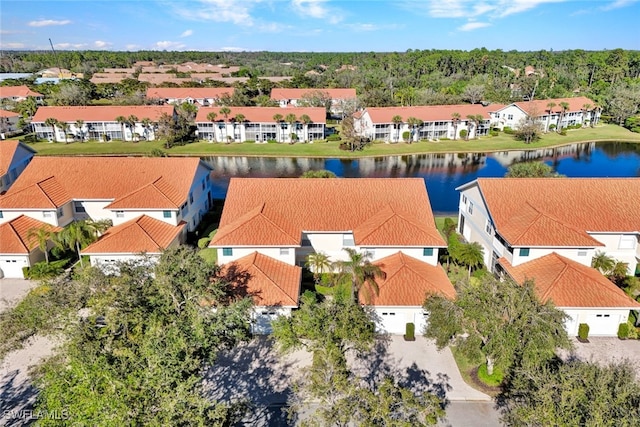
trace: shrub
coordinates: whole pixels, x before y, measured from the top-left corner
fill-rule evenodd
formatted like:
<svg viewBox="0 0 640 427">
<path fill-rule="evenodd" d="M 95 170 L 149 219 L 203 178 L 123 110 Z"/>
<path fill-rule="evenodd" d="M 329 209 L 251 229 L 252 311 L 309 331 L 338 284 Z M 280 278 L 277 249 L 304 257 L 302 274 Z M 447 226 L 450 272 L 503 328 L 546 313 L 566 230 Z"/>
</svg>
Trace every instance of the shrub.
<svg viewBox="0 0 640 427">
<path fill-rule="evenodd" d="M 154 148 L 150 151 L 149 156 L 152 157 L 167 157 L 167 154 L 162 150 L 158 148 Z"/>
<path fill-rule="evenodd" d="M 405 341 L 415 341 L 415 324 L 413 323 L 407 323 L 406 326 L 406 331 L 404 337 Z"/>
<path fill-rule="evenodd" d="M 548 128 L 551 132 L 551 130 L 555 130 L 556 129 L 556 125 L 554 124 L 550 124 L 549 128 Z"/>
<path fill-rule="evenodd" d="M 468 134 L 468 131 L 466 129 L 462 129 L 461 131 L 460 129 L 459 136 L 462 138 L 466 138 Z"/>
<path fill-rule="evenodd" d="M 489 132 L 490 136 L 494 137 L 499 136 L 499 132 L 495 130 L 492 130 Z"/>
<path fill-rule="evenodd" d="M 637 328 L 634 324 L 634 322 L 630 316 L 627 323 L 628 327 L 628 331 L 627 338 L 630 339 L 638 339 L 639 337 L 640 328 Z"/>
<path fill-rule="evenodd" d="M 617 334 L 619 339 L 627 339 L 629 335 L 629 327 L 628 323 L 620 323 Z"/>
<path fill-rule="evenodd" d="M 341 141 L 341 137 L 337 134 L 331 134 L 333 135 L 330 135 L 325 139 L 329 142 Z"/>
<path fill-rule="evenodd" d="M 50 278 L 60 275 L 64 271 L 64 267 L 69 263 L 69 259 L 63 259 L 56 261 L 52 261 L 46 264 L 46 261 L 38 262 L 28 269 L 28 274 L 24 277 L 35 280 Z"/>
<path fill-rule="evenodd" d="M 587 340 L 589 331 L 589 325 L 585 323 L 581 323 L 579 324 L 578 333 L 578 337 L 582 340 Z"/>
<path fill-rule="evenodd" d="M 277 144 L 278 142 L 278 141 L 274 139 L 271 139 L 267 140 L 267 143 L 272 144 Z"/>
<path fill-rule="evenodd" d="M 405 141 L 409 141 L 409 140 L 411 136 L 411 132 L 407 131 L 404 131 L 402 134 L 402 139 Z"/>
<path fill-rule="evenodd" d="M 200 250 L 198 253 L 199 256 L 204 259 L 207 263 L 212 264 L 216 264 L 217 262 L 217 249 L 213 248 L 207 248 Z"/>
<path fill-rule="evenodd" d="M 560 135 L 562 136 L 566 136 L 567 135 L 567 131 L 566 128 L 564 128 L 560 131 Z"/>
<path fill-rule="evenodd" d="M 257 142 L 254 140 L 246 140 L 242 143 L 248 144 L 252 144 Z"/>
<path fill-rule="evenodd" d="M 503 128 L 503 132 L 506 134 L 513 134 L 514 132 L 514 131 L 511 127 L 507 127 L 507 126 Z"/>
<path fill-rule="evenodd" d="M 498 133 L 500 132 L 500 128 L 498 127 L 493 127 L 492 129 L 491 127 L 491 132 L 495 132 Z"/>
<path fill-rule="evenodd" d="M 207 236 L 208 237 L 204 237 L 198 240 L 197 244 L 200 249 L 204 249 L 204 248 L 208 247 L 209 244 L 211 240 L 211 238 Z"/>
<path fill-rule="evenodd" d="M 448 218 L 445 218 L 442 230 L 445 235 L 445 236 L 449 237 L 456 229 L 456 225 L 452 218 L 446 217 Z"/>
</svg>

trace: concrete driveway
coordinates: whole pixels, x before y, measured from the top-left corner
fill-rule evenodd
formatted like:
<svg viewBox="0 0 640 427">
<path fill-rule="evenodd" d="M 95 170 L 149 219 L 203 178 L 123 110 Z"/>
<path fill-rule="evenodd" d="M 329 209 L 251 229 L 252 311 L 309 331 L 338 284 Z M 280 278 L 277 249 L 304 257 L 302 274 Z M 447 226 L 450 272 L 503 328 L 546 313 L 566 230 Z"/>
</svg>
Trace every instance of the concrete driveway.
<svg viewBox="0 0 640 427">
<path fill-rule="evenodd" d="M 562 351 L 559 355 L 565 360 L 570 357 L 575 357 L 581 360 L 602 364 L 618 363 L 624 361 L 628 361 L 634 369 L 636 373 L 636 379 L 640 382 L 640 340 L 621 340 L 616 337 L 589 337 L 589 343 L 581 343 L 574 336 L 572 339 L 574 346 L 573 352 Z"/>
<path fill-rule="evenodd" d="M 1 312 L 18 303 L 29 291 L 37 286 L 40 282 L 30 280 L 2 278 L 0 281 L 0 312 Z"/>
</svg>

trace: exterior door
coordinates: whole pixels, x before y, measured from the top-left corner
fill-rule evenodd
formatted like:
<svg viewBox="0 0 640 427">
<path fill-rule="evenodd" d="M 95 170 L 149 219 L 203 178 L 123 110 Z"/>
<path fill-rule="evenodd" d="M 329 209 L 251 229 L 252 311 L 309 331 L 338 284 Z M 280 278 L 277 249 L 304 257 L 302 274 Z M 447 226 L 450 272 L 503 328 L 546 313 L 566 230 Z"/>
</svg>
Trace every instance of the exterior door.
<svg viewBox="0 0 640 427">
<path fill-rule="evenodd" d="M 587 323 L 589 326 L 589 335 L 607 335 L 612 336 L 617 334 L 620 321 L 620 315 L 611 313 L 598 313 L 589 315 L 587 319 Z"/>
</svg>

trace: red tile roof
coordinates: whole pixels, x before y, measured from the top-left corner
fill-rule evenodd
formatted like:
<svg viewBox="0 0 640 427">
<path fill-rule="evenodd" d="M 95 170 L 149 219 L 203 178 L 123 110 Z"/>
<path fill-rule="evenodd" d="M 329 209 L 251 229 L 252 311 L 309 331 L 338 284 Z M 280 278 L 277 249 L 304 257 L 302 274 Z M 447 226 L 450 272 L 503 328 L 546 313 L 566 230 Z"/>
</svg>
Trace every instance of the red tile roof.
<svg viewBox="0 0 640 427">
<path fill-rule="evenodd" d="M 29 233 L 31 229 L 36 229 L 43 228 L 52 232 L 57 232 L 62 229 L 23 215 L 22 215 L 6 223 L 0 224 L 0 254 L 28 254 L 39 245 L 35 237 L 29 238 Z"/>
<path fill-rule="evenodd" d="M 17 140 L 0 140 L 0 177 L 7 173 L 15 155 L 19 147 L 30 152 L 35 153 L 35 150 Z"/>
<path fill-rule="evenodd" d="M 523 283 L 528 279 L 534 279 L 535 287 L 539 298 L 544 302 L 551 299 L 556 306 L 564 308 L 613 307 L 636 309 L 640 308 L 640 303 L 633 300 L 596 270 L 554 253 L 545 256 L 514 267 L 504 257 L 498 260 L 510 276 L 518 283 Z"/>
<path fill-rule="evenodd" d="M 452 299 L 456 297 L 456 292 L 442 267 L 430 265 L 403 253 L 399 252 L 393 255 L 377 260 L 374 264 L 380 266 L 386 275 L 385 280 L 378 279 L 379 295 L 371 295 L 371 305 L 378 306 L 404 306 L 417 307 L 423 305 L 428 295 L 440 295 Z M 361 297 L 363 303 L 367 302 Z"/>
<path fill-rule="evenodd" d="M 30 96 L 37 97 L 42 97 L 43 95 L 30 89 L 25 85 L 19 86 L 0 86 L 0 98 L 4 98 L 23 97 L 25 98 Z"/>
<path fill-rule="evenodd" d="M 148 118 L 155 122 L 164 114 L 172 116 L 174 111 L 174 106 L 170 105 L 163 105 L 161 106 L 81 106 L 71 107 L 49 106 L 39 107 L 33 118 L 32 123 L 42 123 L 48 118 L 54 118 L 62 122 L 72 123 L 78 120 L 83 120 L 86 122 L 116 122 L 116 117 L 121 116 L 128 117 L 132 115 L 136 116 L 140 120 Z"/>
<path fill-rule="evenodd" d="M 354 231 L 355 244 L 377 246 L 426 246 L 445 247 L 445 242 L 436 229 L 424 181 L 420 178 L 368 178 L 350 179 L 346 178 L 326 179 L 294 178 L 231 178 L 218 232 L 212 241 L 211 246 L 224 246 L 285 245 L 300 244 L 302 231 L 338 232 Z"/>
<path fill-rule="evenodd" d="M 601 246 L 601 244 L 589 236 L 586 232 L 617 232 L 640 233 L 640 178 L 479 178 L 477 182 L 497 231 L 504 238 L 512 245 L 525 246 L 555 246 L 588 247 Z"/>
<path fill-rule="evenodd" d="M 186 201 L 197 169 L 201 162 L 198 158 L 132 158 L 110 157 L 35 157 L 4 196 L 0 198 L 0 208 L 10 209 L 29 208 L 48 208 L 59 207 L 71 200 L 115 200 L 112 204 L 119 209 L 136 208 L 174 209 Z"/>
<path fill-rule="evenodd" d="M 14 112 L 0 109 L 0 117 L 5 118 L 12 118 L 19 117 L 19 114 Z"/>
<path fill-rule="evenodd" d="M 231 111 L 227 117 L 227 121 L 231 121 L 237 114 L 243 114 L 247 122 L 264 123 L 274 123 L 273 115 L 280 114 L 283 118 L 290 114 L 294 114 L 298 120 L 303 115 L 308 115 L 313 123 L 326 123 L 326 109 L 318 107 L 298 107 L 285 109 L 278 107 L 228 107 Z M 216 121 L 224 121 L 225 117 L 220 112 L 220 107 L 204 107 L 199 109 L 196 117 L 195 122 L 211 122 L 207 119 L 207 115 L 212 112 L 217 113 Z"/>
<path fill-rule="evenodd" d="M 234 88 L 218 87 L 214 88 L 147 88 L 146 98 L 177 99 L 191 98 L 194 99 L 208 98 L 217 99 L 222 97 L 225 95 L 232 96 L 235 90 Z"/>
<path fill-rule="evenodd" d="M 317 92 L 322 92 L 327 94 L 330 99 L 356 99 L 356 90 L 352 88 L 309 88 L 305 89 L 291 88 L 273 88 L 271 91 L 271 99 L 276 100 L 300 99 L 310 94 Z"/>
<path fill-rule="evenodd" d="M 392 123 L 393 116 L 400 116 L 405 122 L 410 116 L 427 122 L 440 121 L 452 121 L 452 114 L 457 113 L 460 115 L 462 121 L 465 121 L 467 115 L 482 115 L 487 120 L 491 119 L 489 113 L 500 110 L 504 105 L 493 104 L 486 107 L 480 104 L 463 104 L 459 105 L 418 106 L 402 107 L 370 107 L 364 111 L 369 114 L 373 123 Z"/>
<path fill-rule="evenodd" d="M 254 251 L 253 253 L 224 265 L 221 272 L 225 275 L 229 273 L 229 278 L 233 279 L 235 272 L 250 274 L 246 283 L 238 283 L 232 280 L 237 288 L 247 295 L 252 297 L 256 306 L 270 306 L 297 307 L 299 298 L 302 267 L 293 266 Z"/>
<path fill-rule="evenodd" d="M 139 217 L 110 228 L 95 242 L 80 252 L 84 255 L 109 254 L 137 254 L 141 253 L 156 254 L 169 247 L 170 245 L 182 232 L 186 224 L 183 222 L 177 226 L 172 225 L 157 219 L 143 215 Z"/>
<path fill-rule="evenodd" d="M 553 103 L 557 104 L 553 108 L 554 113 L 561 113 L 561 108 L 560 104 L 564 102 L 568 103 L 569 107 L 567 111 L 578 111 L 582 110 L 584 105 L 590 105 L 589 111 L 590 110 L 597 106 L 594 101 L 586 97 L 575 97 L 573 98 L 563 98 L 551 99 L 537 100 L 525 102 L 517 102 L 513 104 L 528 113 L 535 113 L 538 115 L 548 114 L 549 110 L 548 104 Z"/>
</svg>

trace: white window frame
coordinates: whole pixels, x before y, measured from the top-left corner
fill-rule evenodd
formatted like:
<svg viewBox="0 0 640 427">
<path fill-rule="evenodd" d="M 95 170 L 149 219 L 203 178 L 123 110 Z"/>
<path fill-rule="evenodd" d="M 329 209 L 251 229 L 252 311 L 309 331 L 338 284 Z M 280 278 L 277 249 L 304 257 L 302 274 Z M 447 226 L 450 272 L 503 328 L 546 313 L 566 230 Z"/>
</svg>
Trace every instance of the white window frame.
<svg viewBox="0 0 640 427">
<path fill-rule="evenodd" d="M 468 213 L 472 215 L 473 213 L 473 203 L 471 203 L 473 202 L 469 203 L 467 211 L 468 211 Z"/>
<path fill-rule="evenodd" d="M 124 211 L 120 211 L 122 210 L 118 211 L 115 211 L 115 214 L 116 218 L 124 218 Z"/>
<path fill-rule="evenodd" d="M 290 252 L 290 248 L 279 248 L 279 252 L 280 256 L 289 256 Z"/>
</svg>

